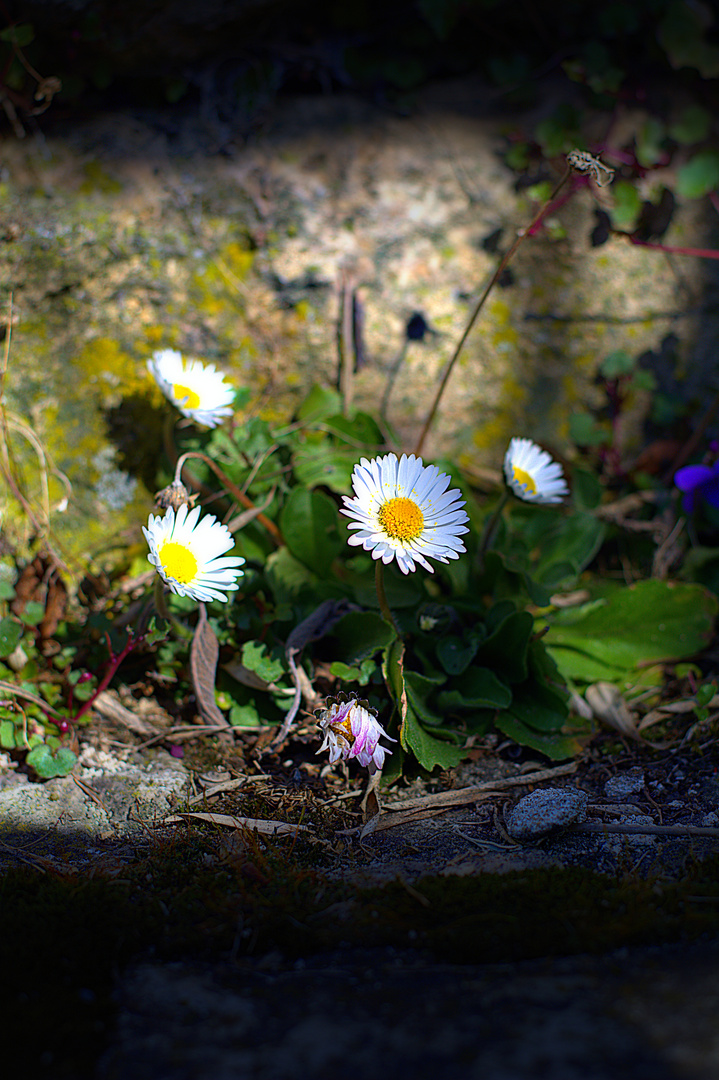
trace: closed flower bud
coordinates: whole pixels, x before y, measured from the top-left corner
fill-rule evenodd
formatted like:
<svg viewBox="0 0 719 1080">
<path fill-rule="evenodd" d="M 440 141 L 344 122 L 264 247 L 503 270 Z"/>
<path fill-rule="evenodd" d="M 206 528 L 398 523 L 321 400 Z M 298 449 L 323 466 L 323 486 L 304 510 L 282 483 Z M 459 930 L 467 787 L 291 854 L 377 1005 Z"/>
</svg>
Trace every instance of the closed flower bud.
<svg viewBox="0 0 719 1080">
<path fill-rule="evenodd" d="M 191 495 L 182 482 L 178 480 L 174 480 L 170 485 L 155 494 L 155 503 L 161 509 L 166 510 L 171 508 L 176 512 L 184 505 L 192 507 L 196 501 L 197 495 Z"/>
</svg>

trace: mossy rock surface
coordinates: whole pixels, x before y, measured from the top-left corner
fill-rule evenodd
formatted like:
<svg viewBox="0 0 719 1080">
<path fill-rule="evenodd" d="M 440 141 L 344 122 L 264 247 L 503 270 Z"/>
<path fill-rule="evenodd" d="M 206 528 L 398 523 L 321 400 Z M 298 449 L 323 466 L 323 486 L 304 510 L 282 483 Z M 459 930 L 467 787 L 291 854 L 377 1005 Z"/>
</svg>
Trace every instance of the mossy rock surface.
<svg viewBox="0 0 719 1080">
<path fill-rule="evenodd" d="M 162 452 L 163 403 L 144 366 L 154 349 L 170 346 L 212 362 L 253 391 L 252 409 L 277 422 L 290 416 L 312 383 L 336 384 L 338 295 L 348 281 L 362 309 L 365 364 L 354 379 L 355 405 L 375 409 L 414 312 L 421 312 L 431 331 L 408 347 L 389 405 L 389 417 L 408 450 L 416 438 L 443 369 L 498 256 L 487 251 L 482 241 L 500 229 L 500 251 L 531 220 L 537 205 L 514 189 L 514 174 L 501 162 L 505 121 L 465 108 L 469 87 L 424 94 L 412 116 L 392 116 L 352 96 L 277 102 L 260 135 L 219 155 L 209 120 L 187 110 L 111 115 L 69 125 L 55 124 L 45 140 L 3 138 L 6 238 L 0 278 L 0 298 L 6 306 L 12 293 L 14 325 L 4 394 L 17 421 L 32 428 L 47 455 L 51 526 L 74 572 L 107 558 L 117 537 L 133 537 L 142 551 L 139 523 L 146 518 Z M 612 196 L 584 189 L 555 213 L 550 228 L 524 244 L 512 264 L 513 284 L 493 292 L 453 375 L 424 455 L 451 457 L 471 470 L 498 467 L 509 437 L 520 432 L 567 452 L 571 413 L 602 404 L 595 377 L 600 360 L 617 348 L 670 365 L 678 395 L 698 403 L 716 352 L 718 329 L 711 302 L 716 287 L 705 263 L 685 259 L 678 276 L 663 254 L 616 240 L 596 249 L 589 242 L 597 202 Z M 640 393 L 628 404 L 618 436 L 627 461 L 641 449 L 647 398 Z M 667 242 L 688 245 L 708 242 L 697 203 L 687 202 L 676 213 Z M 28 475 L 30 492 L 41 498 L 40 460 L 25 434 L 14 429 L 11 439 Z M 515 120 L 531 127 L 536 118 L 528 114 Z"/>
</svg>

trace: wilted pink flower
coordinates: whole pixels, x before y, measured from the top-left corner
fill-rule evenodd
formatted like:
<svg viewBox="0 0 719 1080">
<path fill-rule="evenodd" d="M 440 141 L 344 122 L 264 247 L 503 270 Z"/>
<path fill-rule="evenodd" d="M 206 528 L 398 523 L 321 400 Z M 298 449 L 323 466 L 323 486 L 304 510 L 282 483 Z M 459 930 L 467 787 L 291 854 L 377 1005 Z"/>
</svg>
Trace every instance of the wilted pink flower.
<svg viewBox="0 0 719 1080">
<path fill-rule="evenodd" d="M 383 736 L 391 741 L 396 741 L 387 735 L 367 703 L 361 703 L 355 698 L 346 698 L 342 693 L 318 715 L 318 722 L 324 733 L 324 740 L 318 754 L 328 748 L 331 764 L 342 758 L 346 759 L 355 758 L 372 773 L 382 769 L 385 755 L 392 752 L 379 745 L 379 738 Z"/>
</svg>

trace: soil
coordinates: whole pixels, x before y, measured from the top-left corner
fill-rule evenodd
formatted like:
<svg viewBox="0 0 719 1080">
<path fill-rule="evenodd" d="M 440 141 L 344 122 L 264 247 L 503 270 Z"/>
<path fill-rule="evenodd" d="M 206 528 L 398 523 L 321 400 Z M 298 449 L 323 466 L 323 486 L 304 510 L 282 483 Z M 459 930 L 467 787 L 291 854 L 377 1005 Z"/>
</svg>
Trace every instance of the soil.
<svg viewBox="0 0 719 1080">
<path fill-rule="evenodd" d="M 4 792 L 43 789 L 56 809 L 55 827 L 28 812 L 21 827 L 4 824 L 0 846 L 4 922 L 21 930 L 4 938 L 5 968 L 16 973 L 3 992 L 4 1012 L 25 1042 L 28 1060 L 41 1075 L 104 1078 L 333 1077 L 351 1061 L 354 1076 L 369 1077 L 381 1066 L 400 1076 L 445 1077 L 461 1066 L 468 1076 L 508 1078 L 714 1077 L 719 1051 L 712 1011 L 719 995 L 716 934 L 719 899 L 719 754 L 714 742 L 677 741 L 664 751 L 625 745 L 612 734 L 599 734 L 583 761 L 555 766 L 508 746 L 478 746 L 473 761 L 450 773 L 405 780 L 382 793 L 383 816 L 363 826 L 363 776 L 317 761 L 315 733 L 303 729 L 276 753 L 266 751 L 267 735 L 242 737 L 229 752 L 207 737 L 188 743 L 184 766 L 164 752 L 135 750 L 139 737 L 126 734 L 122 750 L 111 722 L 98 717 L 77 771 L 80 802 L 109 811 L 101 831 L 84 824 L 64 793 L 76 781 L 11 782 Z M 511 808 L 531 790 L 585 791 L 586 819 L 520 843 L 507 832 Z M 128 794 L 127 776 L 133 768 L 157 794 L 157 803 Z M 170 794 L 157 778 L 167 771 L 184 785 Z M 463 790 L 475 796 L 447 809 L 441 800 L 462 798 Z M 488 797 L 481 784 L 508 785 Z M 278 836 L 279 823 L 301 824 Z"/>
</svg>

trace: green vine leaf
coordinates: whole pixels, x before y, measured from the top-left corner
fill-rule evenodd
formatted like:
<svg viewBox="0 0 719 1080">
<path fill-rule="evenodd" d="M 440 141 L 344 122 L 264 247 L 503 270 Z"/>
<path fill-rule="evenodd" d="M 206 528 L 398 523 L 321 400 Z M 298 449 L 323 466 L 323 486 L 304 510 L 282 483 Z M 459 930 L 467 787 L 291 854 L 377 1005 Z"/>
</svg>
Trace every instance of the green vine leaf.
<svg viewBox="0 0 719 1080">
<path fill-rule="evenodd" d="M 54 755 L 49 746 L 43 743 L 33 748 L 28 754 L 26 760 L 28 765 L 33 768 L 37 775 L 45 779 L 66 776 L 72 771 L 77 761 L 77 755 L 66 747 L 60 747 Z"/>
<path fill-rule="evenodd" d="M 711 640 L 719 603 L 716 596 L 699 585 L 649 580 L 619 590 L 605 600 L 591 602 L 583 611 L 571 611 L 551 617 L 543 640 L 563 676 L 584 681 L 616 681 L 641 667 L 654 662 L 685 659 L 699 653 Z"/>
<path fill-rule="evenodd" d="M 698 198 L 710 193 L 719 187 L 719 151 L 708 149 L 699 152 L 687 162 L 679 168 L 677 175 L 676 190 L 681 197 L 690 198 Z"/>
<path fill-rule="evenodd" d="M 248 641 L 243 644 L 242 651 L 242 664 L 245 668 L 254 673 L 267 684 L 273 683 L 284 675 L 284 667 L 280 660 L 269 656 L 267 652 L 267 646 L 263 643 L 256 641 Z"/>
<path fill-rule="evenodd" d="M 11 617 L 6 617 L 0 620 L 0 658 L 4 658 L 12 654 L 22 638 L 24 631 L 23 625 L 17 620 Z"/>
</svg>

